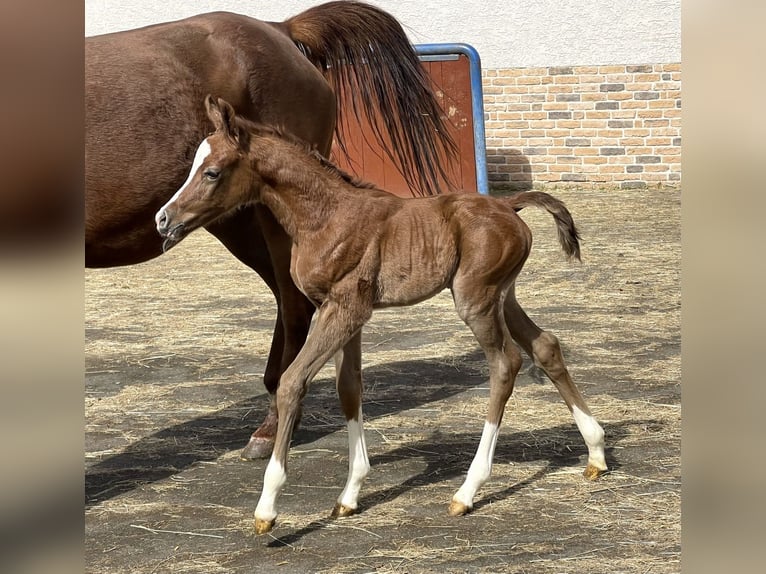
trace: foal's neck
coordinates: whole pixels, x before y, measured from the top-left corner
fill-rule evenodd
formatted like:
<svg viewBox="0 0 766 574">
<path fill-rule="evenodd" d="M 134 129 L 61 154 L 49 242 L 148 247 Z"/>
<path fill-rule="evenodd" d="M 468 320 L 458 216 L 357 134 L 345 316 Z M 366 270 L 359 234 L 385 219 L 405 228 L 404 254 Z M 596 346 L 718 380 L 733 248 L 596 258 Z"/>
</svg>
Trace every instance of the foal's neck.
<svg viewBox="0 0 766 574">
<path fill-rule="evenodd" d="M 298 241 L 324 228 L 339 208 L 347 199 L 346 189 L 351 185 L 331 169 L 321 164 L 319 159 L 307 150 L 302 149 L 297 145 L 278 136 L 254 137 L 250 155 L 254 168 L 267 185 L 261 192 L 260 201 L 269 208 L 282 226 L 294 241 Z"/>
</svg>

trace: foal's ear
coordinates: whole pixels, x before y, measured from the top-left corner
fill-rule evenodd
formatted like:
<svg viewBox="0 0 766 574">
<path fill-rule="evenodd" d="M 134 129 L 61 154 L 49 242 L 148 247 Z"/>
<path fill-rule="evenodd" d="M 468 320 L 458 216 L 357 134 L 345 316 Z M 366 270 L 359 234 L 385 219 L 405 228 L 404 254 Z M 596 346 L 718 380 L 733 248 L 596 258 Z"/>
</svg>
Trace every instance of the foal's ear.
<svg viewBox="0 0 766 574">
<path fill-rule="evenodd" d="M 238 144 L 240 143 L 240 136 L 239 129 L 234 120 L 236 115 L 234 109 L 228 102 L 221 98 L 214 100 L 212 96 L 208 95 L 205 100 L 205 104 L 208 116 L 212 122 L 216 130 L 224 132 L 228 137 Z"/>
</svg>

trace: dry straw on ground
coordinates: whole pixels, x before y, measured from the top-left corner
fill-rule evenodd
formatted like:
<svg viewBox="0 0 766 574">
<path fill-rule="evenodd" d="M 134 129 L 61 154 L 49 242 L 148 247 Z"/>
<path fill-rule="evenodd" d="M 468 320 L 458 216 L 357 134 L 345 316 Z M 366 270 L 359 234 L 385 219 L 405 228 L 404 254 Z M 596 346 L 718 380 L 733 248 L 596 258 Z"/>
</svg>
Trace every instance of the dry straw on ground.
<svg viewBox="0 0 766 574">
<path fill-rule="evenodd" d="M 272 536 L 254 537 L 251 516 L 260 491 L 264 462 L 240 462 L 237 452 L 266 411 L 260 383 L 275 313 L 272 296 L 257 276 L 235 260 L 207 234 L 199 231 L 160 259 L 132 267 L 86 271 L 86 562 L 88 572 L 292 572 L 590 572 L 671 573 L 680 571 L 680 191 L 638 191 L 554 191 L 570 208 L 583 234 L 583 264 L 567 263 L 560 254 L 550 216 L 527 209 L 522 214 L 535 234 L 533 253 L 519 281 L 518 298 L 532 318 L 560 337 L 571 372 L 606 431 L 610 474 L 591 484 L 581 476 L 587 454 L 569 414 L 550 383 L 527 364 L 506 411 L 491 480 L 480 491 L 473 515 L 449 518 L 445 508 L 464 475 L 478 441 L 487 400 L 487 367 L 470 333 L 455 314 L 448 291 L 413 308 L 378 312 L 364 332 L 367 438 L 373 468 L 361 498 L 361 513 L 346 520 L 327 518 L 344 481 L 347 461 L 346 436 L 334 393 L 332 367 L 325 367 L 309 391 L 301 429 L 296 433 L 281 514 Z"/>
</svg>

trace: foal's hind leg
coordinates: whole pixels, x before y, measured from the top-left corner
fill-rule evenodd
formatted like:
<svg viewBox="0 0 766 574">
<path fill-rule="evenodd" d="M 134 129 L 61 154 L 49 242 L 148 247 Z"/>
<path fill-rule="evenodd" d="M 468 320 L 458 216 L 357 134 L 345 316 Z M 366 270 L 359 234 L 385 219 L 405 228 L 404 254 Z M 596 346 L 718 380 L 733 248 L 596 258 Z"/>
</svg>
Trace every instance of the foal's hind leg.
<svg viewBox="0 0 766 574">
<path fill-rule="evenodd" d="M 489 407 L 480 442 L 464 482 L 453 498 L 448 511 L 452 515 L 464 515 L 473 508 L 473 499 L 477 491 L 489 479 L 500 424 L 504 413 L 505 406 L 512 393 L 516 376 L 522 364 L 521 354 L 511 338 L 502 318 L 502 311 L 497 301 L 482 301 L 477 296 L 473 302 L 453 284 L 453 295 L 458 313 L 471 329 L 485 353 L 490 368 L 490 392 Z"/>
<path fill-rule="evenodd" d="M 513 338 L 533 359 L 536 365 L 541 367 L 554 384 L 567 405 L 588 448 L 589 453 L 587 466 L 584 475 L 592 481 L 607 470 L 604 452 L 604 431 L 592 415 L 583 397 L 573 381 L 566 367 L 558 340 L 554 335 L 539 328 L 526 314 L 516 300 L 513 285 L 507 293 L 504 306 L 504 314 L 507 326 Z"/>
</svg>

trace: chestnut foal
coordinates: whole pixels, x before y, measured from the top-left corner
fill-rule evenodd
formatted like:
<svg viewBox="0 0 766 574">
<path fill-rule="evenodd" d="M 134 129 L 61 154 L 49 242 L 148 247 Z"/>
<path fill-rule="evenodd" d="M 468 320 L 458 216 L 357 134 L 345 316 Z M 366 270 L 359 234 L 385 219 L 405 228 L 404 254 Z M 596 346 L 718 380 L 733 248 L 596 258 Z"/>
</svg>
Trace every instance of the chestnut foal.
<svg viewBox="0 0 766 574">
<path fill-rule="evenodd" d="M 604 434 L 569 375 L 556 337 L 535 325 L 516 301 L 514 284 L 531 249 L 531 232 L 515 212 L 530 205 L 546 209 L 555 219 L 560 243 L 567 256 L 579 258 L 578 234 L 569 212 L 560 201 L 542 192 L 526 192 L 505 199 L 463 194 L 404 199 L 353 180 L 304 144 L 271 128 L 237 117 L 228 102 L 206 98 L 206 110 L 217 130 L 200 145 L 187 182 L 156 215 L 157 230 L 168 241 L 177 242 L 194 230 L 243 205 L 260 202 L 271 211 L 293 240 L 290 272 L 297 286 L 318 308 L 315 322 L 300 353 L 282 376 L 277 392 L 278 428 L 273 454 L 266 468 L 262 493 L 255 512 L 255 527 L 258 534 L 270 531 L 277 515 L 276 500 L 286 480 L 288 451 L 296 417 L 310 381 L 331 357 L 336 357 L 337 389 L 349 432 L 349 472 L 347 482 L 333 510 L 333 516 L 351 515 L 357 509 L 359 490 L 369 470 L 362 420 L 361 329 L 377 307 L 412 305 L 450 288 L 458 314 L 471 329 L 485 353 L 491 371 L 489 408 L 480 442 L 464 483 L 454 496 L 448 511 L 455 516 L 470 512 L 476 492 L 489 477 L 500 423 L 522 361 L 515 340 L 549 376 L 571 411 L 589 452 L 585 476 L 593 480 L 607 469 L 604 454 Z"/>
</svg>

